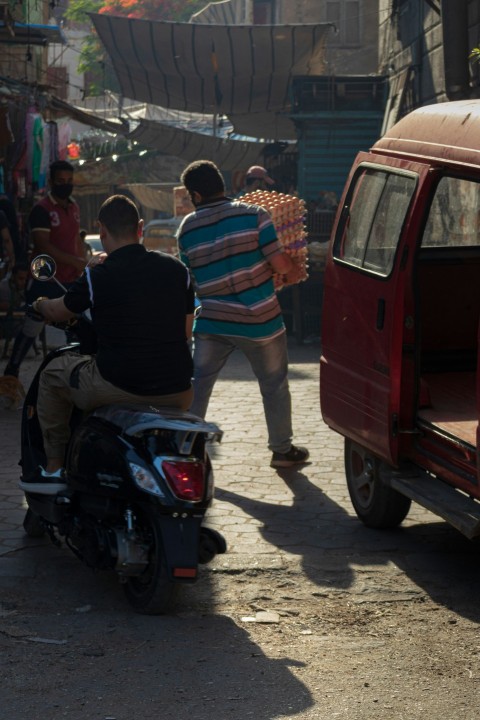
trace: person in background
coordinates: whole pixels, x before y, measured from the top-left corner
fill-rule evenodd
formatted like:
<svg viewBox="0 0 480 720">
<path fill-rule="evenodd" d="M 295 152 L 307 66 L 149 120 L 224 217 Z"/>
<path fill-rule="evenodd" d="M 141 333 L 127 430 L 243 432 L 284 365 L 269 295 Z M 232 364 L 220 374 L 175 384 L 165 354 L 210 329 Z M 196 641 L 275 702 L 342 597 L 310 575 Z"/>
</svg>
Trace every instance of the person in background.
<svg viewBox="0 0 480 720">
<path fill-rule="evenodd" d="M 85 258 L 88 262 L 92 257 L 93 253 L 90 244 L 86 242 L 87 231 L 85 229 L 81 229 L 79 233 L 81 244 L 82 250 Z"/>
<path fill-rule="evenodd" d="M 248 193 L 258 190 L 269 190 L 276 182 L 268 175 L 268 171 L 262 166 L 251 166 L 247 171 L 245 177 L 245 183 L 243 189 L 236 195 L 237 199 Z"/>
<path fill-rule="evenodd" d="M 0 283 L 0 311 L 5 312 L 18 311 L 24 309 L 25 305 L 25 292 L 29 269 L 27 263 L 17 263 L 13 268 L 9 278 L 4 278 Z"/>
<path fill-rule="evenodd" d="M 6 194 L 0 192 L 0 210 L 5 214 L 8 224 L 9 230 L 13 245 L 16 262 L 21 262 L 26 261 L 27 257 L 26 249 L 23 244 L 20 238 L 20 230 L 16 211 L 13 203 Z"/>
<path fill-rule="evenodd" d="M 13 268 L 11 274 L 0 281 L 0 311 L 6 315 L 1 319 L 2 333 L 7 342 L 14 337 L 22 325 L 23 319 L 13 315 L 17 312 L 23 313 L 26 303 L 25 296 L 26 284 L 29 272 L 28 264 L 25 262 L 19 262 Z"/>
<path fill-rule="evenodd" d="M 194 332 L 194 398 L 191 411 L 204 419 L 216 379 L 231 353 L 238 348 L 247 357 L 257 378 L 262 396 L 268 433 L 268 446 L 272 453 L 270 466 L 283 468 L 306 462 L 309 456 L 308 450 L 292 444 L 291 398 L 289 389 L 286 332 L 273 281 L 273 272 L 281 273 L 289 283 L 298 281 L 298 271 L 278 240 L 269 213 L 262 208 L 225 197 L 225 181 L 216 165 L 208 160 L 199 160 L 186 167 L 180 179 L 189 193 L 196 210 L 185 217 L 179 229 L 178 238 L 180 257 L 191 271 L 197 295 L 202 309 L 195 321 Z"/>
<path fill-rule="evenodd" d="M 55 161 L 49 167 L 49 193 L 32 208 L 28 219 L 31 239 L 35 255 L 44 253 L 50 255 L 57 263 L 57 279 L 67 288 L 81 275 L 87 263 L 83 253 L 79 234 L 80 226 L 80 215 L 78 205 L 72 198 L 74 167 L 66 161 Z M 3 374 L 18 377 L 20 367 L 28 351 L 44 327 L 44 322 L 26 316 L 21 332 L 17 334 L 11 355 Z M 31 278 L 27 284 L 26 299 L 28 304 L 32 304 L 35 299 L 41 296 L 58 297 L 64 292 L 55 282 L 42 282 Z"/>
<path fill-rule="evenodd" d="M 15 264 L 15 254 L 12 240 L 9 229 L 9 226 L 6 215 L 0 209 L 0 280 L 6 277 L 11 271 Z"/>
<path fill-rule="evenodd" d="M 38 417 L 43 436 L 47 463 L 40 471 L 37 479 L 21 484 L 22 489 L 48 494 L 66 489 L 62 468 L 69 435 L 69 419 L 74 405 L 87 412 L 104 404 L 128 402 L 188 409 L 192 399 L 192 359 L 188 344 L 193 324 L 194 294 L 189 272 L 183 263 L 171 255 L 147 251 L 140 241 L 143 222 L 133 201 L 122 195 L 114 195 L 104 202 L 98 214 L 99 233 L 106 253 L 104 261 L 86 270 L 61 298 L 50 299 L 38 297 L 32 308 L 50 322 L 66 321 L 89 309 L 97 340 L 96 356 L 65 353 L 53 359 L 42 371 L 39 382 Z"/>
</svg>

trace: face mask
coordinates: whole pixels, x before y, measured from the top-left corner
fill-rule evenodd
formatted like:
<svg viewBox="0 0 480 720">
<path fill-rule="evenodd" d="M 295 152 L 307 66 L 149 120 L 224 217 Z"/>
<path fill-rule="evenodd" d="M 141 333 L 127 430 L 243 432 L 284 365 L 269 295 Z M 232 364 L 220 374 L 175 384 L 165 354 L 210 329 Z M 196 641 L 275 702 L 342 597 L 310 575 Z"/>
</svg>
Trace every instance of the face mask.
<svg viewBox="0 0 480 720">
<path fill-rule="evenodd" d="M 52 194 L 61 199 L 65 199 L 69 198 L 72 193 L 73 189 L 73 183 L 68 183 L 64 184 L 52 184 Z"/>
</svg>

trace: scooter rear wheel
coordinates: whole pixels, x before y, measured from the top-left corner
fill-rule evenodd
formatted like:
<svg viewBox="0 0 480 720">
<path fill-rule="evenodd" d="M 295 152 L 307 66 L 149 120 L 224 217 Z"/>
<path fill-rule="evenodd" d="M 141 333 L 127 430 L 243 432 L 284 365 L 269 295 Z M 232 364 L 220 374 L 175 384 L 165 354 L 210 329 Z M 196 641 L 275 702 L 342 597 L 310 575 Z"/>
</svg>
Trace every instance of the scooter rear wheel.
<svg viewBox="0 0 480 720">
<path fill-rule="evenodd" d="M 159 519 L 152 514 L 144 512 L 136 514 L 136 531 L 149 548 L 149 562 L 144 572 L 139 576 L 129 577 L 124 585 L 124 591 L 127 599 L 132 608 L 138 613 L 150 615 L 160 614 L 166 611 L 171 603 L 176 585 L 169 579 L 163 546 Z"/>
<path fill-rule="evenodd" d="M 28 537 L 33 538 L 40 538 L 44 536 L 46 531 L 45 527 L 39 516 L 30 509 L 32 508 L 28 508 L 23 522 L 23 526 L 26 533 Z"/>
</svg>

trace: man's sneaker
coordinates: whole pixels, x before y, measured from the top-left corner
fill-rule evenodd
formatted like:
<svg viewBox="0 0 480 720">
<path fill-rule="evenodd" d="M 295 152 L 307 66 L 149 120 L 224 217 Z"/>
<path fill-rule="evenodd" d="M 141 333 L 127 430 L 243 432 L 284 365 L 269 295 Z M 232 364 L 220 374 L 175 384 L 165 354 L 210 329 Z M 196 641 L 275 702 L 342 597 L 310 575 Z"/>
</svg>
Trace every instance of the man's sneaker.
<svg viewBox="0 0 480 720">
<path fill-rule="evenodd" d="M 297 464 L 301 464 L 307 462 L 309 457 L 309 451 L 305 448 L 292 445 L 289 451 L 286 453 L 273 452 L 270 467 L 286 468 Z"/>
<path fill-rule="evenodd" d="M 65 473 L 63 468 L 53 473 L 48 472 L 40 466 L 38 475 L 34 478 L 30 478 L 28 482 L 21 480 L 19 483 L 19 487 L 25 492 L 50 495 L 56 494 L 60 492 L 66 491 L 68 487 L 65 481 Z"/>
</svg>

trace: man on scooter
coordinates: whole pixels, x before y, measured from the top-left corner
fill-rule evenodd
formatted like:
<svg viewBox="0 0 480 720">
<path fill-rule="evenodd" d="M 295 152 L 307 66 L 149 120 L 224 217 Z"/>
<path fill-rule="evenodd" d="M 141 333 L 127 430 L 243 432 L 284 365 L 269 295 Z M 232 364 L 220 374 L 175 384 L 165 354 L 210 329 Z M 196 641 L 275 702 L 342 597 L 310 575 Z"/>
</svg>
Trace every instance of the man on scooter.
<svg viewBox="0 0 480 720">
<path fill-rule="evenodd" d="M 146 250 L 139 240 L 143 223 L 136 206 L 127 196 L 115 195 L 105 201 L 99 211 L 98 222 L 101 241 L 107 256 L 103 263 L 88 268 L 61 299 L 38 298 L 32 307 L 49 322 L 64 322 L 90 309 L 98 348 L 95 356 L 81 355 L 73 351 L 53 359 L 41 373 L 38 398 L 38 414 L 47 461 L 34 482 L 22 483 L 22 490 L 49 494 L 66 489 L 63 470 L 66 447 L 70 438 L 69 422 L 73 405 L 88 412 L 104 404 L 130 402 L 174 407 L 184 410 L 189 409 L 193 394 L 191 382 L 193 367 L 188 341 L 191 337 L 194 308 L 194 294 L 188 270 L 183 263 L 173 256 Z"/>
</svg>

